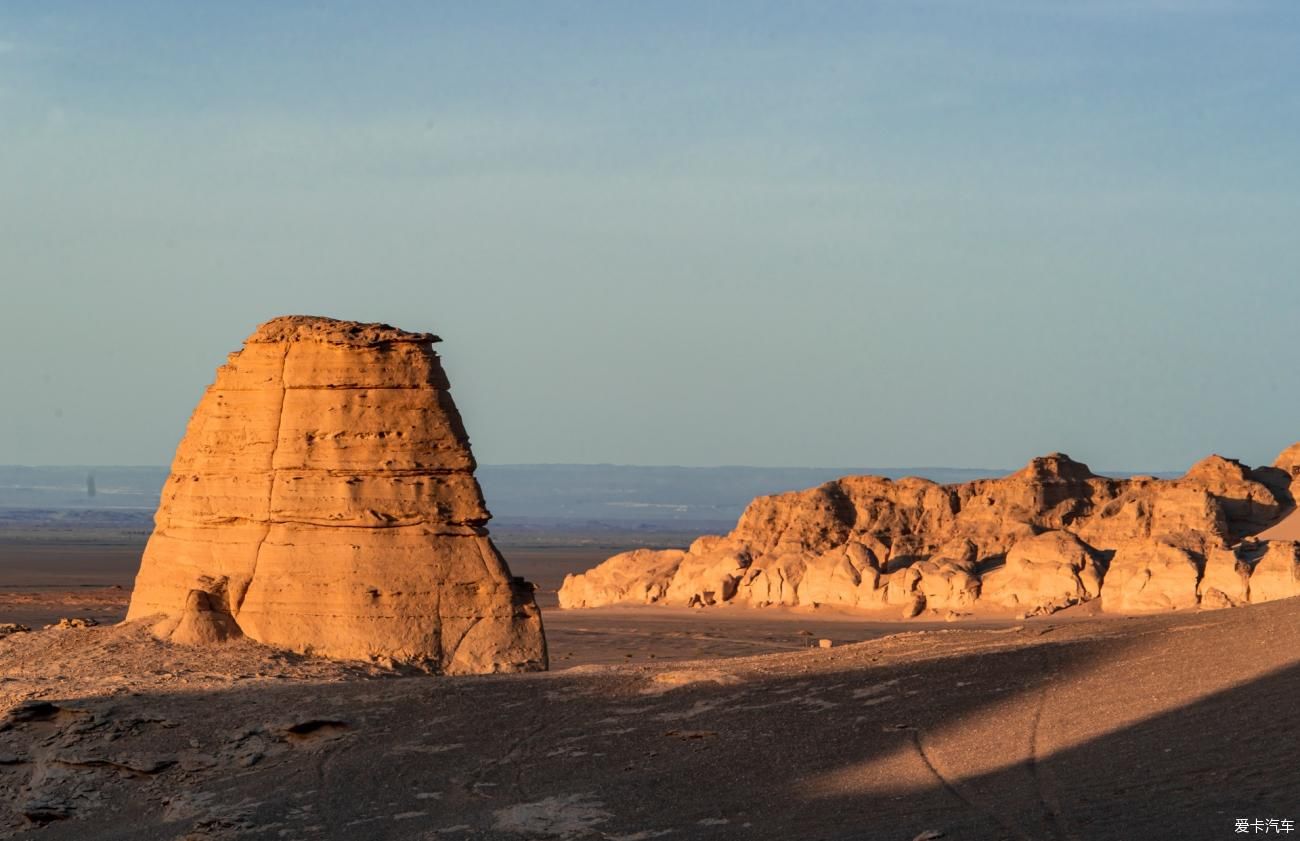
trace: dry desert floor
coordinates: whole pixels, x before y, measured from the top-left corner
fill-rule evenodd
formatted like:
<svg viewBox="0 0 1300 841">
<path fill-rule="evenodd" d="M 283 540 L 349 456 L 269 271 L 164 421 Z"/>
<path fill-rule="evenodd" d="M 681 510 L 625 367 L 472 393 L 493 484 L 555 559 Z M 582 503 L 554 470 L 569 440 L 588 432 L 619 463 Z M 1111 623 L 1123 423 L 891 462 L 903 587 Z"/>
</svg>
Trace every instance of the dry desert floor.
<svg viewBox="0 0 1300 841">
<path fill-rule="evenodd" d="M 693 839 L 1209 839 L 1235 838 L 1237 820 L 1299 820 L 1300 604 L 1293 600 L 1240 609 L 1131 618 L 1051 617 L 1016 623 L 870 623 L 845 615 L 645 609 L 559 612 L 542 600 L 556 670 L 543 674 L 442 678 L 298 657 L 243 641 L 208 651 L 158 643 L 142 626 L 107 626 L 14 634 L 0 640 L 0 838 L 85 839 Z M 55 582 L 0 597 L 0 623 L 22 597 L 31 617 L 69 611 L 59 599 L 73 592 L 110 621 L 127 596 L 110 574 L 77 591 Z M 519 572 L 547 581 L 510 552 Z M 836 641 L 830 650 L 808 646 L 822 636 Z"/>
</svg>

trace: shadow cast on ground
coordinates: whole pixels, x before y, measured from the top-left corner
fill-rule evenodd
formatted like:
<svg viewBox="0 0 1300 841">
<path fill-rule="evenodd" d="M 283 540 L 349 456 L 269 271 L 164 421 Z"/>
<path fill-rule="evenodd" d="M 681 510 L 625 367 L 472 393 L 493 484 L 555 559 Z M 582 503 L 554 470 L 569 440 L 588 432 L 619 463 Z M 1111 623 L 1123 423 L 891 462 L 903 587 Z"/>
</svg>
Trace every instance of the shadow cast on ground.
<svg viewBox="0 0 1300 841">
<path fill-rule="evenodd" d="M 593 668 L 552 674 L 465 678 L 391 677 L 325 683 L 269 681 L 224 689 L 57 698 L 0 734 L 0 794 L 13 810 L 9 831 L 42 825 L 41 839 L 442 839 L 576 838 L 911 839 L 930 829 L 952 839 L 1220 839 L 1233 834 L 1236 818 L 1300 818 L 1300 773 L 1294 759 L 1300 685 L 1300 604 L 1290 601 L 1232 611 L 1038 626 L 1009 632 L 905 634 L 842 648 L 660 667 Z"/>
</svg>

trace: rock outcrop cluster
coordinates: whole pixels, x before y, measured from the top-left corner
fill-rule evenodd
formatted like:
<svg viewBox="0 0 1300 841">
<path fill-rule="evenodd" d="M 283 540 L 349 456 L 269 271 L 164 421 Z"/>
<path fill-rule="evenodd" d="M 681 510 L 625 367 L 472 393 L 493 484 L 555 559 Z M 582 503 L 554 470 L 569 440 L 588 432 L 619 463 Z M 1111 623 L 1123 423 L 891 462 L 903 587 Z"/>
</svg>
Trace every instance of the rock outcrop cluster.
<svg viewBox="0 0 1300 841">
<path fill-rule="evenodd" d="M 1096 599 L 1106 612 L 1137 613 L 1197 607 L 1224 607 L 1300 595 L 1300 542 L 1254 538 L 1291 513 L 1300 490 L 1300 444 L 1285 451 L 1273 466 L 1254 469 L 1217 455 L 1204 459 L 1179 479 L 1105 478 L 1061 453 L 1033 459 L 1024 469 L 1006 477 L 946 486 L 913 477 L 896 481 L 872 476 L 851 476 L 808 490 L 758 498 L 751 503 L 730 535 L 699 537 L 687 550 L 639 550 L 617 555 L 583 574 L 567 576 L 559 595 L 561 608 L 576 608 L 615 604 L 840 606 L 901 611 L 904 616 L 995 609 L 1033 615 Z"/>
<path fill-rule="evenodd" d="M 452 674 L 545 669 L 547 660 L 541 622 L 530 584 L 513 577 L 486 530 L 489 515 L 473 472 L 476 464 L 430 334 L 405 332 L 388 326 L 291 315 L 264 323 L 220 369 L 194 413 L 177 451 L 132 596 L 127 620 L 163 615 L 157 631 L 184 643 L 212 643 L 240 635 L 294 650 L 347 659 L 393 660 Z"/>
</svg>

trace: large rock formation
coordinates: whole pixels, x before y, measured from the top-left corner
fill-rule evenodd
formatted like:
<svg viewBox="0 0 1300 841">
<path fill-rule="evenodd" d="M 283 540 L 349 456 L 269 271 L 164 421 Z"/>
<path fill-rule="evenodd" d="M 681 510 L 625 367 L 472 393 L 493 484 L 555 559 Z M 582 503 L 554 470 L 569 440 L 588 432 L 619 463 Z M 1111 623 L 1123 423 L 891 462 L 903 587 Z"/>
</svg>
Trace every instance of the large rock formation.
<svg viewBox="0 0 1300 841">
<path fill-rule="evenodd" d="M 546 646 L 531 586 L 513 576 L 485 530 L 489 515 L 473 473 L 475 463 L 430 334 L 406 332 L 387 326 L 292 315 L 262 324 L 222 367 L 195 410 L 172 465 L 129 607 L 128 620 L 163 614 L 160 631 L 187 641 L 215 640 L 236 632 L 269 644 L 340 658 L 389 659 L 452 673 L 534 670 L 546 668 Z"/>
<path fill-rule="evenodd" d="M 1285 450 L 1274 466 L 1252 470 L 1233 460 L 1211 455 L 1176 480 L 1103 478 L 1061 453 L 1034 459 L 1021 471 L 1006 477 L 945 486 L 924 480 L 850 476 L 812 489 L 755 499 L 729 535 L 701 537 L 686 552 L 641 550 L 616 556 L 584 574 L 569 576 L 559 593 L 560 607 L 573 608 L 623 603 L 778 605 L 825 605 L 898 610 L 908 617 L 927 609 L 945 612 L 987 607 L 1032 615 L 1099 598 L 1105 611 L 1131 613 L 1195 607 L 1226 607 L 1300 592 L 1300 566 L 1292 542 L 1262 550 L 1255 535 L 1276 535 L 1278 521 L 1292 520 L 1294 490 L 1300 486 L 1300 447 Z M 1251 585 L 1252 569 L 1261 586 Z"/>
</svg>

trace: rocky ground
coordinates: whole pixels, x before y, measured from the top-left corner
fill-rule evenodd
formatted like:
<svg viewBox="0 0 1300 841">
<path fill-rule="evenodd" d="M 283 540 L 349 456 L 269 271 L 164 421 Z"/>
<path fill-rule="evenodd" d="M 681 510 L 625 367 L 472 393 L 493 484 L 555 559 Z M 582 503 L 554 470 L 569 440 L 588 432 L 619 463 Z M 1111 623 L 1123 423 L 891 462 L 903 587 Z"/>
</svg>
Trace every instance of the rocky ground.
<svg viewBox="0 0 1300 841">
<path fill-rule="evenodd" d="M 0 625 L 15 624 L 38 629 L 48 624 L 57 623 L 60 619 L 74 617 L 92 620 L 97 624 L 112 624 L 120 621 L 125 615 L 130 592 L 120 587 L 84 587 L 86 588 L 0 591 Z"/>
<path fill-rule="evenodd" d="M 896 618 L 852 610 L 789 608 L 755 611 L 729 606 L 708 609 L 621 605 L 612 607 L 565 611 L 554 608 L 545 611 L 545 622 L 552 668 L 743 656 L 807 649 L 826 639 L 838 645 L 868 640 L 899 632 L 905 628 Z M 108 626 L 124 620 L 129 592 L 119 588 L 76 588 L 36 590 L 0 591 L 0 636 L 17 627 L 30 630 L 70 620 Z M 1007 616 L 992 617 L 963 616 L 960 627 L 997 630 L 1016 623 Z M 906 630 L 933 630 L 953 627 L 949 622 L 934 616 L 906 622 Z M 1059 622 L 1090 616 L 1090 605 L 1080 605 L 1053 617 Z"/>
<path fill-rule="evenodd" d="M 1300 686 L 1300 602 L 1288 600 L 1234 610 L 1071 622 L 1035 619 L 1004 630 L 911 631 L 857 644 L 740 658 L 582 668 L 541 674 L 447 678 L 407 675 L 278 653 L 245 641 L 202 651 L 160 643 L 137 625 L 13 634 L 0 642 L 0 836 L 51 839 L 542 839 L 758 838 L 785 839 L 1216 839 L 1232 837 L 1237 820 L 1300 820 L 1300 767 L 1294 760 Z"/>
</svg>

